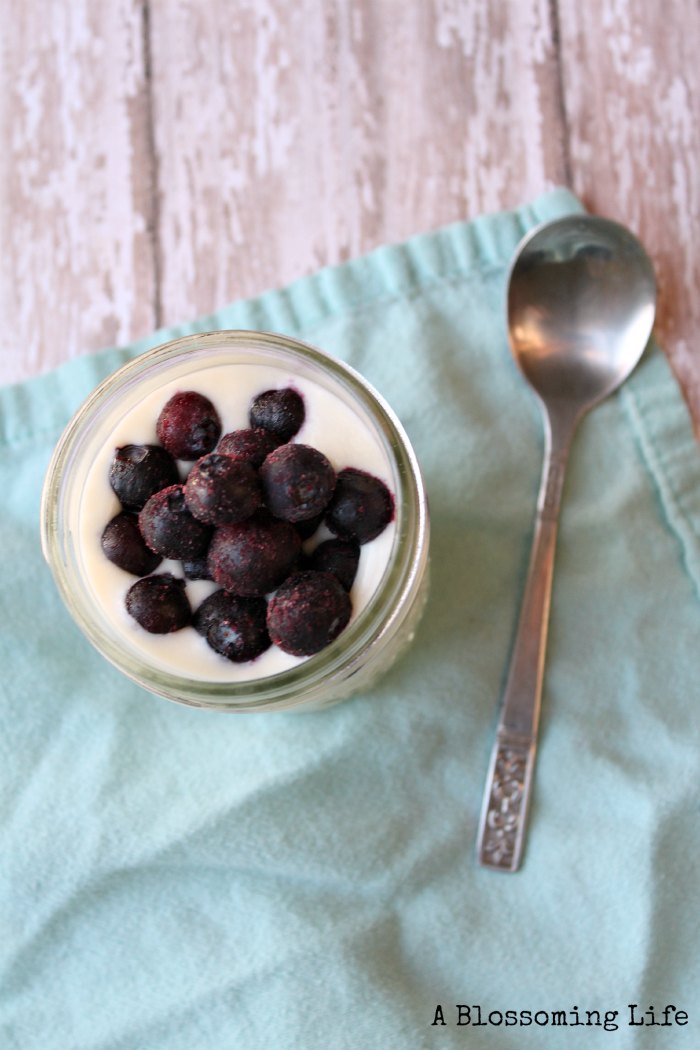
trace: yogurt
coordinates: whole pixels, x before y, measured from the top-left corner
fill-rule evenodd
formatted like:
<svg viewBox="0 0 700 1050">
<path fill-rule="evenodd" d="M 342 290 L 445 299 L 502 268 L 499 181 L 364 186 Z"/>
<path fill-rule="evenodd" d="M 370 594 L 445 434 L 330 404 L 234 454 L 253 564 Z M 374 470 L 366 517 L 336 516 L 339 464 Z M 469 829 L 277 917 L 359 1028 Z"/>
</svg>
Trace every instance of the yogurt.
<svg viewBox="0 0 700 1050">
<path fill-rule="evenodd" d="M 190 372 L 179 365 L 169 377 L 167 369 L 153 382 L 125 390 L 119 410 L 111 413 L 111 428 L 106 428 L 79 491 L 76 516 L 78 564 L 90 592 L 106 623 L 127 649 L 161 671 L 205 682 L 244 682 L 277 675 L 311 658 L 292 657 L 274 645 L 254 660 L 238 665 L 217 654 L 191 626 L 167 635 L 149 634 L 126 613 L 125 595 L 136 579 L 110 562 L 101 549 L 101 537 L 106 523 L 122 509 L 109 483 L 109 472 L 116 448 L 129 444 L 157 444 L 156 422 L 161 409 L 175 392 L 194 390 L 212 400 L 222 421 L 222 433 L 249 427 L 248 412 L 253 398 L 265 390 L 292 387 L 304 398 L 305 422 L 292 440 L 309 445 L 323 452 L 337 472 L 346 467 L 356 467 L 382 480 L 393 494 L 397 488 L 396 468 L 371 419 L 332 389 L 332 384 L 318 382 L 309 374 L 290 373 L 289 368 L 261 360 L 246 360 L 245 355 L 224 364 L 218 356 L 194 362 Z M 362 546 L 358 571 L 351 593 L 353 622 L 366 608 L 386 572 L 396 538 L 396 521 L 392 521 L 377 538 Z M 207 581 L 187 581 L 186 590 L 193 610 L 220 585 Z M 155 572 L 183 576 L 181 563 L 164 560 Z M 307 552 L 331 535 L 323 525 L 303 546 Z M 178 463 L 183 482 L 192 463 Z"/>
<path fill-rule="evenodd" d="M 193 707 L 240 713 L 320 709 L 369 688 L 411 643 L 426 600 L 429 575 L 429 517 L 426 491 L 414 450 L 395 413 L 361 376 L 323 351 L 297 340 L 269 332 L 217 331 L 189 335 L 144 352 L 108 377 L 86 400 L 68 424 L 55 449 L 44 482 L 41 512 L 41 544 L 63 602 L 84 635 L 115 668 L 150 692 Z M 123 598 L 136 579 L 109 562 L 101 550 L 102 530 L 120 508 L 108 480 L 114 449 L 130 443 L 155 443 L 159 411 L 176 391 L 196 390 L 210 399 L 219 411 L 225 432 L 247 427 L 250 401 L 265 389 L 294 387 L 305 400 L 306 421 L 293 440 L 319 448 L 338 471 L 352 466 L 380 478 L 394 496 L 395 518 L 376 539 L 362 546 L 358 573 L 352 592 L 353 619 L 330 645 L 307 659 L 294 658 L 273 647 L 251 663 L 237 665 L 216 654 L 191 627 L 166 636 L 149 635 L 126 612 Z M 185 584 L 194 608 L 216 585 L 199 581 Z M 180 563 L 162 563 L 156 571 L 183 576 Z M 326 533 L 320 531 L 307 545 L 319 543 Z M 179 464 L 183 479 L 192 464 Z"/>
</svg>

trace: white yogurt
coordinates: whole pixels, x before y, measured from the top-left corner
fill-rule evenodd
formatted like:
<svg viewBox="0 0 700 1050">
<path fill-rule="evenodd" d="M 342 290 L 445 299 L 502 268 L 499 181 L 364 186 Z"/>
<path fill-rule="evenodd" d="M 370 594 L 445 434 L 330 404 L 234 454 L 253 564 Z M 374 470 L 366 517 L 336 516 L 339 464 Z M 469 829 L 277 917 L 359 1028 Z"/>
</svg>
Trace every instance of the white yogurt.
<svg viewBox="0 0 700 1050">
<path fill-rule="evenodd" d="M 304 424 L 293 440 L 312 446 L 323 452 L 337 471 L 351 465 L 380 478 L 394 494 L 397 486 L 391 459 L 367 420 L 331 390 L 274 364 L 235 363 L 206 365 L 140 396 L 133 392 L 128 400 L 129 406 L 109 434 L 88 471 L 80 497 L 78 526 L 81 567 L 93 595 L 111 626 L 126 646 L 161 670 L 201 681 L 234 682 L 272 676 L 304 661 L 273 646 L 255 660 L 237 665 L 214 652 L 191 626 L 168 635 L 149 634 L 127 614 L 124 596 L 136 578 L 113 565 L 101 550 L 101 538 L 105 525 L 121 509 L 108 481 L 115 449 L 127 444 L 157 444 L 156 421 L 163 406 L 177 391 L 194 390 L 210 398 L 220 415 L 224 433 L 249 427 L 248 412 L 253 397 L 265 390 L 291 386 L 303 396 L 306 413 Z M 395 539 L 396 526 L 393 520 L 378 538 L 362 546 L 358 572 L 351 593 L 354 620 L 366 606 L 386 571 Z M 186 590 L 193 609 L 209 594 L 220 588 L 209 581 L 187 581 Z M 156 571 L 183 576 L 180 562 L 163 561 Z M 304 546 L 308 551 L 331 534 L 323 526 Z M 179 463 L 183 481 L 193 464 Z"/>
</svg>

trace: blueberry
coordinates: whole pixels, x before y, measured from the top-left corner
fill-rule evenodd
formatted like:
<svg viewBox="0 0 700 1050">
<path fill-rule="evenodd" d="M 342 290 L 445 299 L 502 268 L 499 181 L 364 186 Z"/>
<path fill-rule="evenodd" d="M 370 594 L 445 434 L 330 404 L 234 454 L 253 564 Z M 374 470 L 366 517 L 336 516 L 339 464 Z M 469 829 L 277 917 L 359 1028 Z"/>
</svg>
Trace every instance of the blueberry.
<svg viewBox="0 0 700 1050">
<path fill-rule="evenodd" d="M 356 541 L 336 538 L 324 541 L 317 546 L 309 557 L 309 568 L 318 571 L 330 572 L 338 578 L 347 592 L 351 590 L 358 568 L 360 556 L 360 548 Z"/>
<path fill-rule="evenodd" d="M 307 445 L 294 443 L 283 445 L 268 455 L 259 472 L 266 505 L 275 517 L 294 522 L 314 518 L 327 507 L 335 487 L 335 472 L 329 461 L 320 451 Z"/>
<path fill-rule="evenodd" d="M 132 510 L 140 510 L 152 495 L 162 489 L 179 482 L 178 468 L 172 456 L 163 447 L 152 445 L 139 445 L 129 444 L 117 449 L 110 469 L 109 480 L 112 488 L 124 508 Z"/>
<path fill-rule="evenodd" d="M 394 514 L 394 504 L 392 495 L 386 485 L 379 479 L 361 470 L 354 468 L 347 468 L 338 472 L 336 487 L 325 517 L 325 522 L 331 532 L 341 538 L 354 540 L 360 544 L 366 543 L 378 536 L 392 519 Z"/>
<path fill-rule="evenodd" d="M 259 515 L 247 521 L 219 526 L 215 531 L 209 550 L 209 566 L 214 580 L 227 590 L 241 596 L 262 596 L 275 589 L 289 574 L 296 564 L 300 551 L 301 541 L 294 527 L 288 523 Z"/>
<path fill-rule="evenodd" d="M 150 550 L 144 541 L 139 528 L 137 514 L 123 511 L 113 517 L 104 529 L 101 539 L 102 550 L 109 560 L 123 570 L 135 576 L 145 576 L 153 572 L 162 560 L 160 555 Z"/>
<path fill-rule="evenodd" d="M 221 589 L 214 592 L 204 599 L 193 614 L 192 625 L 197 632 L 205 638 L 211 626 L 219 619 L 225 618 L 230 598 L 235 597 L 225 590 Z"/>
<path fill-rule="evenodd" d="M 199 557 L 205 553 L 212 533 L 211 527 L 195 519 L 187 507 L 182 485 L 174 485 L 157 493 L 149 499 L 139 515 L 139 527 L 148 547 L 166 558 L 185 560 Z"/>
<path fill-rule="evenodd" d="M 208 565 L 208 559 L 206 554 L 194 558 L 183 560 L 181 564 L 184 575 L 188 580 L 213 580 Z"/>
<path fill-rule="evenodd" d="M 184 488 L 186 502 L 191 513 L 199 520 L 209 524 L 220 524 L 237 522 L 249 518 L 262 503 L 262 493 L 258 475 L 250 463 L 238 461 L 227 455 L 212 453 L 200 459 L 191 470 Z"/>
<path fill-rule="evenodd" d="M 175 458 L 189 461 L 196 460 L 214 449 L 221 433 L 221 421 L 215 408 L 209 399 L 194 391 L 178 392 L 169 399 L 159 415 L 156 428 L 158 439 Z"/>
<path fill-rule="evenodd" d="M 291 388 L 268 390 L 258 395 L 252 402 L 249 414 L 250 425 L 255 428 L 262 428 L 273 433 L 282 441 L 287 442 L 300 430 L 305 418 L 305 410 L 303 398 Z"/>
<path fill-rule="evenodd" d="M 237 460 L 249 462 L 255 469 L 259 469 L 267 455 L 281 444 L 274 434 L 261 428 L 250 428 L 237 430 L 223 435 L 218 444 L 216 451 L 231 456 Z"/>
<path fill-rule="evenodd" d="M 187 626 L 191 619 L 191 610 L 185 590 L 185 580 L 175 578 L 170 574 L 165 573 L 144 577 L 133 584 L 126 596 L 126 607 L 129 614 L 148 632 L 158 634 L 171 633 Z"/>
<path fill-rule="evenodd" d="M 223 656 L 236 663 L 252 660 L 266 650 L 271 644 L 266 625 L 267 604 L 263 597 L 238 597 L 221 589 L 209 596 L 195 612 L 193 622 L 196 630 L 205 637 L 210 647 Z"/>
<path fill-rule="evenodd" d="M 348 623 L 352 609 L 350 598 L 338 579 L 332 573 L 306 571 L 292 575 L 281 585 L 268 605 L 267 625 L 271 640 L 284 651 L 294 656 L 308 656 L 319 652 L 337 637 Z"/>
</svg>

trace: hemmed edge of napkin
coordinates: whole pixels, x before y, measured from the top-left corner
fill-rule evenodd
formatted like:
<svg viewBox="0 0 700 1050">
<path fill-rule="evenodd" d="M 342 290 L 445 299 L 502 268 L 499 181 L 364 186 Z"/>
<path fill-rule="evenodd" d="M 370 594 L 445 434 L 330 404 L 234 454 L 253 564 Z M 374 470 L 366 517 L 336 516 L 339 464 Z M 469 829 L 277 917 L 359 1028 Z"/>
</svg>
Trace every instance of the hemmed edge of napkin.
<svg viewBox="0 0 700 1050">
<path fill-rule="evenodd" d="M 280 332 L 301 338 L 329 321 L 346 317 L 361 310 L 406 299 L 448 281 L 469 280 L 490 270 L 506 268 L 520 239 L 537 224 L 586 210 L 576 196 L 560 186 L 515 209 L 483 215 L 410 238 L 402 243 L 382 246 L 364 255 L 301 277 L 288 285 L 232 304 L 188 322 L 163 328 L 129 344 L 78 357 L 41 376 L 0 388 L 0 449 L 36 441 L 57 440 L 70 417 L 98 384 L 127 361 L 149 349 L 185 335 L 213 330 L 244 329 Z M 682 562 L 700 600 L 700 457 L 689 414 L 667 361 L 659 352 L 649 354 L 620 393 L 625 413 L 658 495 L 665 524 L 679 541 Z"/>
<path fill-rule="evenodd" d="M 45 374 L 0 389 L 0 447 L 59 434 L 84 398 L 105 378 L 131 358 L 161 344 L 189 334 L 222 329 L 246 329 L 279 332 L 300 337 L 324 322 L 371 306 L 395 301 L 442 283 L 508 264 L 517 243 L 535 224 L 584 209 L 576 197 L 566 188 L 556 188 L 513 210 L 492 213 L 415 236 L 399 244 L 381 246 L 367 254 L 301 277 L 288 285 L 245 300 L 241 300 L 192 321 L 162 328 L 130 344 L 78 357 Z"/>
<path fill-rule="evenodd" d="M 649 356 L 640 369 L 620 391 L 621 403 L 658 496 L 665 522 L 679 542 L 681 563 L 692 584 L 696 598 L 700 601 L 700 455 L 690 416 L 666 359 L 657 351 Z"/>
</svg>

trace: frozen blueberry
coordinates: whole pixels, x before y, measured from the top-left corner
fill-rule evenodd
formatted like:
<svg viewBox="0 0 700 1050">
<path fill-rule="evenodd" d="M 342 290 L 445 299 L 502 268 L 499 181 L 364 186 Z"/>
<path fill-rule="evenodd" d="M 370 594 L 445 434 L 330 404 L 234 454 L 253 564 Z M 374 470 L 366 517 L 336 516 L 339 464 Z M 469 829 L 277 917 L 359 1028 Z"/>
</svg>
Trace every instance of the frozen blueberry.
<svg viewBox="0 0 700 1050">
<path fill-rule="evenodd" d="M 267 455 L 281 444 L 274 434 L 261 428 L 251 428 L 233 431 L 222 436 L 217 446 L 217 452 L 231 456 L 237 460 L 249 462 L 255 469 L 259 469 Z"/>
<path fill-rule="evenodd" d="M 252 660 L 266 650 L 271 644 L 267 630 L 266 621 L 267 604 L 263 597 L 239 597 L 222 590 L 209 596 L 195 612 L 193 622 L 196 630 L 205 637 L 211 648 L 228 659 L 237 663 Z"/>
<path fill-rule="evenodd" d="M 266 505 L 275 517 L 294 522 L 311 519 L 320 514 L 329 503 L 335 487 L 335 471 L 323 453 L 307 445 L 295 443 L 283 445 L 268 455 L 259 472 Z"/>
<path fill-rule="evenodd" d="M 254 428 L 262 428 L 275 434 L 280 441 L 287 442 L 300 430 L 305 418 L 305 409 L 302 397 L 290 387 L 285 389 L 268 390 L 258 395 L 252 402 L 249 415 L 250 424 Z"/>
<path fill-rule="evenodd" d="M 205 638 L 210 628 L 217 620 L 225 617 L 229 601 L 234 596 L 221 588 L 205 598 L 195 611 L 192 620 L 192 625 L 197 632 Z"/>
<path fill-rule="evenodd" d="M 295 529 L 288 523 L 259 515 L 244 522 L 219 526 L 215 531 L 209 550 L 209 566 L 214 580 L 227 590 L 241 596 L 262 596 L 275 589 L 290 573 L 296 564 L 300 551 L 301 541 Z"/>
<path fill-rule="evenodd" d="M 366 543 L 378 536 L 392 519 L 394 514 L 393 498 L 387 486 L 379 479 L 361 470 L 354 468 L 345 468 L 338 473 L 335 491 L 326 513 L 325 522 L 331 532 L 343 539 L 351 539 L 361 544 Z"/>
<path fill-rule="evenodd" d="M 153 572 L 162 560 L 160 555 L 150 550 L 144 541 L 138 526 L 138 516 L 134 513 L 123 511 L 113 517 L 104 529 L 101 539 L 102 550 L 109 560 L 123 570 L 135 576 L 145 576 Z"/>
<path fill-rule="evenodd" d="M 184 489 L 186 503 L 192 514 L 199 520 L 209 524 L 233 523 L 249 518 L 262 503 L 262 492 L 257 473 L 249 462 L 239 461 L 217 452 L 201 458 L 190 471 Z"/>
<path fill-rule="evenodd" d="M 128 591 L 126 597 L 126 607 L 129 614 L 148 632 L 158 634 L 166 634 L 182 629 L 190 623 L 191 611 L 185 588 L 184 580 L 176 578 L 169 574 L 165 573 L 145 577 L 137 581 Z"/>
<path fill-rule="evenodd" d="M 196 558 L 188 559 L 182 561 L 182 567 L 184 575 L 188 580 L 213 580 L 208 565 L 208 559 L 206 554 Z"/>
<path fill-rule="evenodd" d="M 321 542 L 310 555 L 308 564 L 310 569 L 323 572 L 330 572 L 338 578 L 347 592 L 351 590 L 358 568 L 360 556 L 360 547 L 356 541 L 336 538 Z"/>
<path fill-rule="evenodd" d="M 196 460 L 214 449 L 220 436 L 222 428 L 220 419 L 215 408 L 209 399 L 195 391 L 177 392 L 170 398 L 159 415 L 156 428 L 158 439 L 174 458 L 189 461 Z"/>
<path fill-rule="evenodd" d="M 348 623 L 352 609 L 350 597 L 339 581 L 333 574 L 326 572 L 305 571 L 292 575 L 281 585 L 268 605 L 267 623 L 271 640 L 284 651 L 296 656 L 310 656 L 320 651 L 336 638 Z"/>
<path fill-rule="evenodd" d="M 190 512 L 186 504 L 182 485 L 174 485 L 155 494 L 149 499 L 139 515 L 139 528 L 149 548 L 167 558 L 186 560 L 199 557 L 205 553 L 212 533 L 211 527 L 197 520 Z"/>
<path fill-rule="evenodd" d="M 178 469 L 174 459 L 165 449 L 159 446 L 129 444 L 117 449 L 110 469 L 109 480 L 112 488 L 124 508 L 137 511 L 142 508 L 151 495 L 179 481 Z"/>
</svg>

